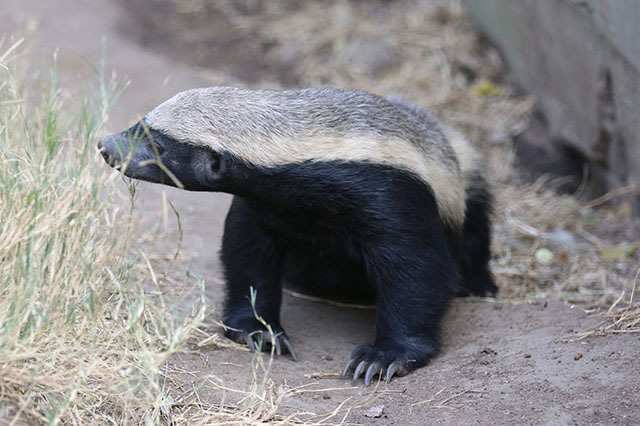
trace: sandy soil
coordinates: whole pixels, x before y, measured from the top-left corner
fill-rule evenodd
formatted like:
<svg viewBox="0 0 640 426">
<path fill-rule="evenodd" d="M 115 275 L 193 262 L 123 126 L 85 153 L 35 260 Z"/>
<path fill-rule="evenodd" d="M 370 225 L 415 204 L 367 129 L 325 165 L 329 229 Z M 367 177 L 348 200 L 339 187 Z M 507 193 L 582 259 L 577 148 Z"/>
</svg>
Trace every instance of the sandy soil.
<svg viewBox="0 0 640 426">
<path fill-rule="evenodd" d="M 285 357 L 274 360 L 269 374 L 276 387 L 289 393 L 282 403 L 279 415 L 298 413 L 296 420 L 317 421 L 340 407 L 329 423 L 392 424 L 640 424 L 640 378 L 637 367 L 640 339 L 634 334 L 607 335 L 571 342 L 575 333 L 595 328 L 600 320 L 586 318 L 586 314 L 562 301 L 457 300 L 444 326 L 444 349 L 431 365 L 403 378 L 367 389 L 340 377 L 310 378 L 313 373 L 338 373 L 355 346 L 372 340 L 374 312 L 336 307 L 284 296 L 283 323 L 301 360 L 296 363 Z M 72 91 L 77 80 L 91 75 L 84 59 L 98 61 L 104 36 L 109 68 L 132 81 L 113 112 L 109 130 L 120 130 L 174 92 L 213 83 L 255 81 L 255 72 L 233 73 L 234 66 L 212 74 L 191 66 L 205 66 L 193 57 L 162 49 L 171 46 L 167 33 L 156 39 L 142 28 L 142 1 L 127 6 L 110 0 L 74 1 L 1 0 L 0 7 L 1 31 L 14 35 L 28 34 L 34 57 L 48 59 L 55 48 L 59 49 L 59 70 L 61 85 Z M 207 279 L 207 294 L 214 307 L 222 294 L 217 256 L 224 217 L 230 198 L 225 195 L 188 193 L 153 185 L 142 185 L 137 208 L 148 214 L 161 210 L 163 194 L 179 209 L 183 226 L 183 252 L 189 259 L 183 267 Z M 194 347 L 192 352 L 174 357 L 169 366 L 184 390 L 194 386 L 204 404 L 218 404 L 239 399 L 231 392 L 225 392 L 211 383 L 220 383 L 229 388 L 244 389 L 250 378 L 251 353 L 237 348 Z M 371 406 L 385 406 L 379 418 L 364 416 Z M 264 74 L 278 74 L 279 64 L 261 64 Z M 251 67 L 244 54 L 235 56 L 237 67 Z M 169 251 L 175 247 L 175 240 L 167 239 L 159 249 Z M 168 221 L 168 233 L 175 236 L 176 221 Z M 272 84 L 295 81 L 295 76 L 288 75 Z"/>
<path fill-rule="evenodd" d="M 286 298 L 283 322 L 300 357 L 298 364 L 283 358 L 273 363 L 271 377 L 278 383 L 286 382 L 289 387 L 308 385 L 285 400 L 283 413 L 299 412 L 330 413 L 343 401 L 351 398 L 345 407 L 365 405 L 350 412 L 342 411 L 331 421 L 368 424 L 374 421 L 363 414 L 369 406 L 384 406 L 384 417 L 374 420 L 378 424 L 586 424 L 634 424 L 640 409 L 638 377 L 633 371 L 640 346 L 638 339 L 631 337 L 605 337 L 570 343 L 564 338 L 585 327 L 597 325 L 594 321 L 584 321 L 584 315 L 561 303 L 530 303 L 514 305 L 507 302 L 459 302 L 454 305 L 445 324 L 443 353 L 428 366 L 388 385 L 382 383 L 374 390 L 355 385 L 349 380 L 335 377 L 316 380 L 307 377 L 310 373 L 338 373 L 354 346 L 372 338 L 373 313 L 343 309 Z M 190 381 L 197 384 L 201 374 L 213 374 L 227 386 L 241 387 L 248 376 L 247 367 L 252 355 L 229 350 L 199 350 L 193 354 L 180 356 L 174 362 L 196 373 Z M 201 392 L 202 397 L 217 402 L 221 397 L 220 392 L 209 386 L 210 390 Z M 320 419 L 309 415 L 299 415 L 300 419 Z"/>
</svg>

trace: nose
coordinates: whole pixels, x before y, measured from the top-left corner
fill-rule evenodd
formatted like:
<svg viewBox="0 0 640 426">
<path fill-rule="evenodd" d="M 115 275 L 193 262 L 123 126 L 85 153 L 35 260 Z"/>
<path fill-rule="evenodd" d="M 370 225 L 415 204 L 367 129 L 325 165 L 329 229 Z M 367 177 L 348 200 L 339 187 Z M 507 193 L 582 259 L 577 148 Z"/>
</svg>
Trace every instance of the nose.
<svg viewBox="0 0 640 426">
<path fill-rule="evenodd" d="M 103 139 L 99 141 L 98 145 L 98 149 L 101 154 L 105 160 L 109 165 L 113 167 L 117 165 L 120 161 L 120 156 L 118 151 L 117 146 L 116 138 L 112 135 Z"/>
</svg>

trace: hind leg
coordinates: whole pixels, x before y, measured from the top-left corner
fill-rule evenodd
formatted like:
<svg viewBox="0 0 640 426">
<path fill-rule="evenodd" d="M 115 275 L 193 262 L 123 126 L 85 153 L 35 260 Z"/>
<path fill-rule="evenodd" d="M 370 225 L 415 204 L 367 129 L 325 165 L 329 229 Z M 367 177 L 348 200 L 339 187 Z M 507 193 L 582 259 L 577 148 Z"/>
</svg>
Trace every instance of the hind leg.
<svg viewBox="0 0 640 426">
<path fill-rule="evenodd" d="M 498 289 L 489 270 L 491 235 L 490 231 L 491 225 L 490 221 L 491 207 L 491 197 L 486 184 L 482 178 L 476 178 L 474 187 L 469 192 L 466 208 L 466 216 L 460 253 L 460 264 L 463 277 L 462 289 L 459 293 L 460 296 L 472 295 L 477 296 L 496 296 Z"/>
</svg>

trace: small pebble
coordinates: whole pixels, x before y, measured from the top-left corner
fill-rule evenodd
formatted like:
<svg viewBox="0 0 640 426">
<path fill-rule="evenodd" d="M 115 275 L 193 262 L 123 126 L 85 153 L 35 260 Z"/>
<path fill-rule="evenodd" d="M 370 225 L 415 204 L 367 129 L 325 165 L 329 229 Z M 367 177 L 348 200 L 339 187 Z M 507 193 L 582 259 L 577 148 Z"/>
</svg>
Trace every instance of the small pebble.
<svg viewBox="0 0 640 426">
<path fill-rule="evenodd" d="M 363 413 L 365 417 L 372 418 L 378 418 L 382 416 L 384 412 L 384 405 L 378 405 L 380 406 L 375 406 L 371 407 L 368 409 Z"/>
<path fill-rule="evenodd" d="M 537 250 L 536 249 L 535 256 L 536 260 L 541 264 L 548 264 L 552 262 L 554 258 L 554 255 L 552 251 L 546 248 L 541 248 Z"/>
<path fill-rule="evenodd" d="M 576 353 L 575 353 L 573 358 L 577 361 L 578 360 L 582 358 L 583 354 L 578 352 Z"/>
</svg>

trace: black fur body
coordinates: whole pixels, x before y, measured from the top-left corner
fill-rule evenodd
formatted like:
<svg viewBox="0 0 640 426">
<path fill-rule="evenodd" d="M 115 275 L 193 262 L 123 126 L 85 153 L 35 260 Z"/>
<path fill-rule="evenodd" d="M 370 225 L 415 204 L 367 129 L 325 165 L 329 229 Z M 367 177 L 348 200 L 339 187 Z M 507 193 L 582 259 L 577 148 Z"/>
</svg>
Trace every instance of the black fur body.
<svg viewBox="0 0 640 426">
<path fill-rule="evenodd" d="M 227 330 L 228 337 L 254 345 L 261 337 L 268 341 L 272 338 L 278 353 L 284 348 L 296 357 L 280 322 L 283 279 L 296 288 L 317 295 L 354 301 L 376 301 L 375 342 L 355 348 L 344 373 L 354 370 L 354 379 L 364 373 L 366 384 L 376 375 L 402 375 L 426 364 L 439 348 L 438 335 L 441 321 L 453 296 L 457 294 L 493 295 L 497 290 L 489 272 L 490 220 L 491 196 L 479 170 L 463 171 L 466 184 L 464 219 L 461 227 L 442 219 L 436 193 L 431 184 L 410 171 L 393 165 L 348 159 L 312 160 L 278 164 L 254 164 L 232 151 L 189 144 L 141 122 L 127 131 L 101 141 L 100 147 L 110 165 L 126 163 L 125 156 L 131 157 L 124 173 L 135 178 L 183 187 L 190 190 L 227 192 L 235 195 L 225 223 L 221 255 L 227 287 L 224 315 L 224 324 L 238 331 Z M 277 335 L 268 337 L 264 326 L 256 319 L 248 298 L 251 286 L 256 292 L 255 309 Z M 137 166 L 150 158 L 159 158 L 171 173 L 155 165 Z M 135 139 L 138 146 L 134 153 L 131 145 Z"/>
</svg>

